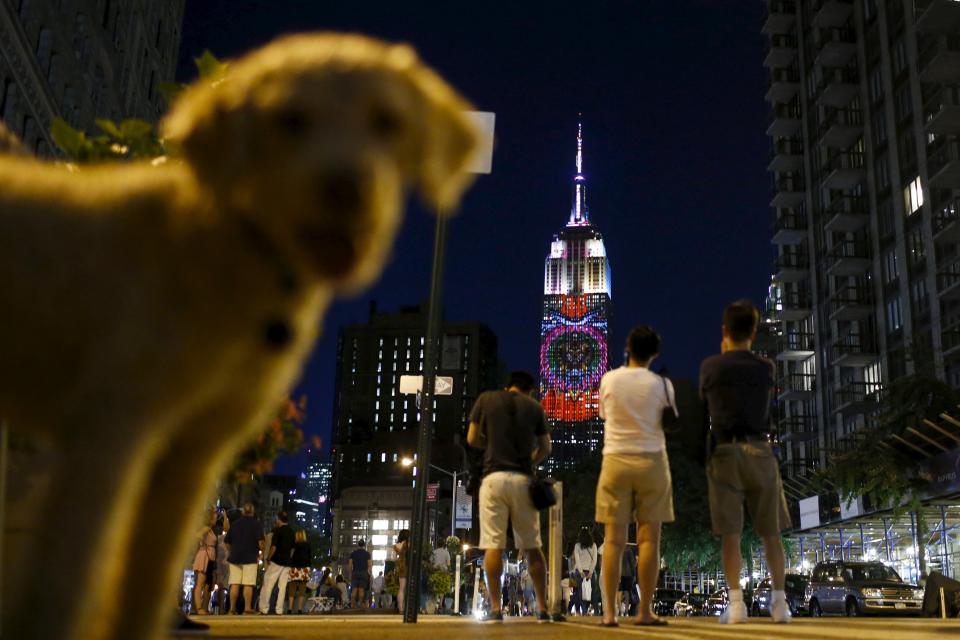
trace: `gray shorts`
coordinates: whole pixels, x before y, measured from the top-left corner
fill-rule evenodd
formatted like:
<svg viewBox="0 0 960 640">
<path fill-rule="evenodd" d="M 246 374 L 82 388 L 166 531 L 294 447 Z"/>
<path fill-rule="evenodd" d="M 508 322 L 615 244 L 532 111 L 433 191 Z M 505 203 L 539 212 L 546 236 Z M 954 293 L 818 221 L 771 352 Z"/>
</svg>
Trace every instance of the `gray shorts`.
<svg viewBox="0 0 960 640">
<path fill-rule="evenodd" d="M 743 504 L 746 502 L 756 533 L 761 536 L 775 536 L 792 525 L 783 491 L 778 462 L 769 444 L 765 442 L 739 442 L 718 445 L 707 464 L 707 470 L 712 527 L 714 533 L 718 535 L 741 534 L 743 527 Z"/>
</svg>

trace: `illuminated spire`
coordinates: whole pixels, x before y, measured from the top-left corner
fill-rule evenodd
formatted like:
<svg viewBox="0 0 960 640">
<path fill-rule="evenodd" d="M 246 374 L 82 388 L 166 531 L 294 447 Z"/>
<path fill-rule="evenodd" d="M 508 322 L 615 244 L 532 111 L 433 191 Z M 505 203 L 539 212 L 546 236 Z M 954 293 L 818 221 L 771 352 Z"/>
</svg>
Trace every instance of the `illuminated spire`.
<svg viewBox="0 0 960 640">
<path fill-rule="evenodd" d="M 576 174 L 574 180 L 574 197 L 568 226 L 587 226 L 590 224 L 588 211 L 586 203 L 586 181 L 582 171 L 583 161 L 582 150 L 582 112 L 578 116 L 577 150 L 576 159 Z"/>
</svg>

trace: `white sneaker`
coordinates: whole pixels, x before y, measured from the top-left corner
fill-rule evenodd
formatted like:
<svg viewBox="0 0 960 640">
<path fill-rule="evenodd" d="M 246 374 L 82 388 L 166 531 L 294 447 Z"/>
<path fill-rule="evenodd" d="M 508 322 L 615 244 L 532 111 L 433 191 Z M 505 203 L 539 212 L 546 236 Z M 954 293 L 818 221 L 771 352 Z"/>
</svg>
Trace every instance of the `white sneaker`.
<svg viewBox="0 0 960 640">
<path fill-rule="evenodd" d="M 744 602 L 742 601 L 730 602 L 724 611 L 720 616 L 719 621 L 722 624 L 739 624 L 746 623 L 748 618 L 747 610 Z"/>
<path fill-rule="evenodd" d="M 785 624 L 791 622 L 792 617 L 789 606 L 785 600 L 775 600 L 771 603 L 770 612 L 772 622 L 780 624 Z"/>
</svg>

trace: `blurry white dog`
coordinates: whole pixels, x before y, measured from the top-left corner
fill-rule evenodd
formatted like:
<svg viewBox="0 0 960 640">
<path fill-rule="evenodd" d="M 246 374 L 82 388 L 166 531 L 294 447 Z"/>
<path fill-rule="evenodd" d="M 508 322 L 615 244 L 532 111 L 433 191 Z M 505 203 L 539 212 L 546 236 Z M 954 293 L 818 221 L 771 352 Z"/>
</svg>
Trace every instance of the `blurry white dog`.
<svg viewBox="0 0 960 640">
<path fill-rule="evenodd" d="M 86 167 L 76 171 L 14 155 L 0 156 L 0 419 L 35 443 L 41 480 L 22 494 L 13 495 L 4 546 L 4 637 L 36 640 L 149 639 L 165 629 L 192 527 L 226 463 L 267 421 L 297 377 L 319 331 L 323 313 L 336 291 L 362 287 L 378 277 L 393 243 L 407 186 L 415 186 L 439 210 L 454 204 L 470 179 L 464 170 L 477 140 L 464 112 L 469 106 L 408 48 L 356 36 L 321 34 L 284 37 L 232 63 L 223 81 L 197 83 L 179 99 L 163 125 L 168 141 L 179 146 L 184 161 Z"/>
</svg>

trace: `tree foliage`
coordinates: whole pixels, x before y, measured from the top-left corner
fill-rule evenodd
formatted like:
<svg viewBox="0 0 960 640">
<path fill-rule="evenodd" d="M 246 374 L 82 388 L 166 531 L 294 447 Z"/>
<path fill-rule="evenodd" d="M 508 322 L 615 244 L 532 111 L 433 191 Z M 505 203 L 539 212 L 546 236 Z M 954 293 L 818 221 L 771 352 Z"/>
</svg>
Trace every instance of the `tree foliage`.
<svg viewBox="0 0 960 640">
<path fill-rule="evenodd" d="M 254 475 L 260 475 L 270 472 L 277 457 L 282 454 L 290 454 L 298 452 L 303 442 L 303 433 L 300 427 L 305 419 L 307 401 L 306 396 L 302 396 L 296 401 L 289 399 L 284 400 L 266 429 L 245 449 L 236 458 L 228 474 L 235 482 L 244 483 Z"/>
</svg>

